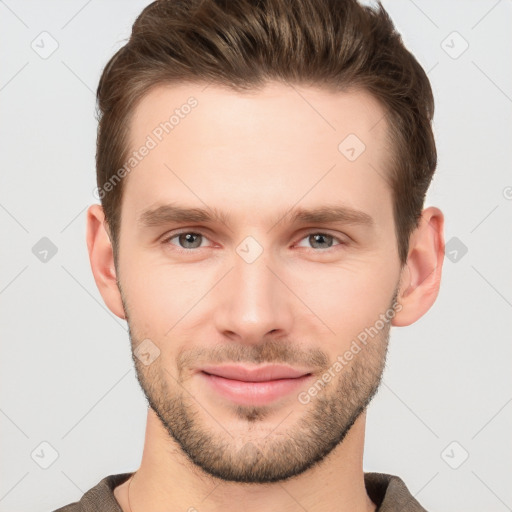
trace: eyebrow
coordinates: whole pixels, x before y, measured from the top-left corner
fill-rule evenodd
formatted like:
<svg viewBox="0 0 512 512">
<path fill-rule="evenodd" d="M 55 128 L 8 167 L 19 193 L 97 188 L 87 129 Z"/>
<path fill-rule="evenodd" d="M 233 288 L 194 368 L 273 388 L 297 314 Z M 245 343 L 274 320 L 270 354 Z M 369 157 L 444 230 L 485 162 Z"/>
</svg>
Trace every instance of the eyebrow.
<svg viewBox="0 0 512 512">
<path fill-rule="evenodd" d="M 154 208 L 150 208 L 142 212 L 137 221 L 138 226 L 150 228 L 172 223 L 204 223 L 209 224 L 218 223 L 229 225 L 232 219 L 228 213 L 212 207 L 202 208 L 195 207 L 191 208 L 181 206 L 177 204 L 166 204 Z M 337 222 L 347 224 L 360 225 L 372 227 L 376 224 L 374 220 L 368 213 L 342 205 L 326 205 L 314 208 L 293 208 L 280 212 L 276 217 L 271 229 L 275 226 L 284 223 L 288 217 L 289 224 L 304 223 L 316 224 Z"/>
</svg>

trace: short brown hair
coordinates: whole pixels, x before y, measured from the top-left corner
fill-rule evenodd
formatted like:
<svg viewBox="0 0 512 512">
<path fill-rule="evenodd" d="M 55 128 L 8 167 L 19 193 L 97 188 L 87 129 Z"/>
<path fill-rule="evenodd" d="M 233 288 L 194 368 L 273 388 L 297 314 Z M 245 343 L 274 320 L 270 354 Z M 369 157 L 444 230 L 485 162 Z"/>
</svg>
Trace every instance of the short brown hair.
<svg viewBox="0 0 512 512">
<path fill-rule="evenodd" d="M 338 91 L 360 89 L 371 93 L 383 106 L 388 123 L 388 137 L 392 146 L 386 178 L 392 190 L 394 219 L 400 260 L 403 266 L 407 259 L 410 235 L 419 223 L 426 193 L 436 168 L 437 156 L 431 125 L 434 108 L 433 94 L 426 74 L 416 59 L 404 46 L 401 38 L 380 2 L 374 7 L 360 5 L 356 0 L 158 0 L 145 7 L 134 23 L 129 41 L 110 60 L 103 71 L 97 90 L 98 116 L 97 150 L 96 154 L 97 182 L 115 256 L 118 252 L 123 180 L 113 187 L 103 188 L 127 159 L 130 119 L 136 105 L 149 90 L 157 85 L 181 82 L 217 84 L 238 91 L 258 90 L 271 80 Z"/>
</svg>

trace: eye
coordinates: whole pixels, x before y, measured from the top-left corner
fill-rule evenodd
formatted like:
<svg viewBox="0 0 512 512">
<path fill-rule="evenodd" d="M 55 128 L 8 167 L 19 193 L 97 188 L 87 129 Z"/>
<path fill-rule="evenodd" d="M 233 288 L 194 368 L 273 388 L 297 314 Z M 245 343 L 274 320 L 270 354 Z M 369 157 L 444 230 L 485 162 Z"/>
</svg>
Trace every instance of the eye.
<svg viewBox="0 0 512 512">
<path fill-rule="evenodd" d="M 301 240 L 307 240 L 311 245 L 313 249 L 320 249 L 320 251 L 324 251 L 329 249 L 336 245 L 345 245 L 345 242 L 340 238 L 334 236 L 327 233 L 319 232 L 310 233 Z M 337 241 L 338 244 L 333 245 L 333 241 Z"/>
<path fill-rule="evenodd" d="M 179 251 L 187 252 L 191 250 L 200 248 L 202 246 L 202 242 L 207 239 L 203 234 L 195 232 L 191 232 L 187 231 L 187 232 L 176 233 L 166 238 L 161 242 L 164 244 L 168 244 L 175 245 Z M 170 241 L 177 238 L 178 244 L 175 244 Z"/>
<path fill-rule="evenodd" d="M 184 253 L 193 253 L 195 249 L 208 246 L 202 242 L 209 240 L 205 235 L 199 232 L 189 231 L 183 231 L 166 237 L 162 242 L 165 246 L 171 244 L 176 251 Z M 312 249 L 318 249 L 314 252 L 326 252 L 338 245 L 346 245 L 346 242 L 341 238 L 322 232 L 311 232 L 301 239 L 307 241 Z M 177 239 L 176 243 L 171 241 Z"/>
</svg>

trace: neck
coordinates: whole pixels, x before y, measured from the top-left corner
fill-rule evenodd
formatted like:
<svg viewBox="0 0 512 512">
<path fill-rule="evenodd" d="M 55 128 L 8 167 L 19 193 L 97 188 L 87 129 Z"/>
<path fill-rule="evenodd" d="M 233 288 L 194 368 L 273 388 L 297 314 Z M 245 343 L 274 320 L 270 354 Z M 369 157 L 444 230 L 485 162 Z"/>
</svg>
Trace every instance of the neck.
<svg viewBox="0 0 512 512">
<path fill-rule="evenodd" d="M 377 509 L 366 493 L 362 463 L 363 454 L 366 412 L 358 418 L 342 442 L 322 461 L 302 474 L 285 481 L 266 484 L 248 484 L 224 481 L 208 475 L 189 460 L 174 440 L 169 435 L 154 412 L 149 407 L 142 463 L 134 479 L 115 489 L 114 493 L 124 512 L 155 512 L 159 510 L 200 510 L 204 512 L 227 512 L 239 510 L 242 503 L 245 512 L 255 512 L 263 510 L 280 510 L 286 512 L 335 510 L 341 512 L 373 512 Z M 129 502 L 127 488 L 130 483 Z"/>
</svg>

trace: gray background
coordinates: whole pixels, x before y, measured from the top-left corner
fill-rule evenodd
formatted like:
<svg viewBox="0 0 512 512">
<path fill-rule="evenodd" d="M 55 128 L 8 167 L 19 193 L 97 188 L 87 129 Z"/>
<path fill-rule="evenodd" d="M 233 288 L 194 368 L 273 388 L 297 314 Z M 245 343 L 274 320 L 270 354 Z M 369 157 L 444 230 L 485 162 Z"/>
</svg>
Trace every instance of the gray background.
<svg viewBox="0 0 512 512">
<path fill-rule="evenodd" d="M 132 366 L 126 323 L 109 313 L 95 285 L 89 264 L 85 239 L 85 210 L 93 202 L 96 123 L 94 117 L 95 91 L 101 71 L 108 58 L 125 42 L 134 19 L 148 1 L 0 1 L 1 70 L 0 75 L 0 125 L 2 185 L 0 189 L 1 256 L 0 275 L 1 369 L 0 424 L 1 430 L 0 511 L 48 511 L 79 499 L 83 493 L 107 475 L 135 470 L 140 464 L 147 407 Z M 428 511 L 512 511 L 510 478 L 512 466 L 511 308 L 512 182 L 510 145 L 512 140 L 511 0 L 453 1 L 384 1 L 405 42 L 429 73 L 436 100 L 435 130 L 440 163 L 425 206 L 436 205 L 445 213 L 447 250 L 440 294 L 433 308 L 413 326 L 392 329 L 389 357 L 382 387 L 369 408 L 364 470 L 398 474 Z M 51 55 L 43 54 L 59 44 Z"/>
</svg>

